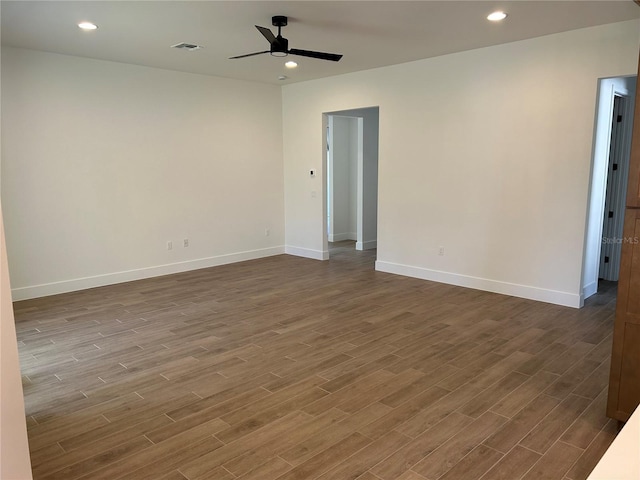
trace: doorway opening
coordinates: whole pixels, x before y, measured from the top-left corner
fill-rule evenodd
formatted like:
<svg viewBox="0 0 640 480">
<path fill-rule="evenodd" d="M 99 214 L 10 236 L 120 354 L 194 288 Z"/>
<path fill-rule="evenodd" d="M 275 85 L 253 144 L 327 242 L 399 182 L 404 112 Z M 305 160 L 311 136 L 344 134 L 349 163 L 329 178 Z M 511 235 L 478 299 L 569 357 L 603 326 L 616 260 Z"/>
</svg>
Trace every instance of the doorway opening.
<svg viewBox="0 0 640 480">
<path fill-rule="evenodd" d="M 582 291 L 581 303 L 604 286 L 608 289 L 615 288 L 619 273 L 621 248 L 623 241 L 623 226 L 632 132 L 633 113 L 637 76 L 629 76 L 603 79 L 599 81 L 589 203 L 583 264 Z"/>
<path fill-rule="evenodd" d="M 323 126 L 325 130 L 324 141 L 325 178 L 324 193 L 325 199 L 324 206 L 323 249 L 331 259 L 332 253 L 343 252 L 350 249 L 372 253 L 377 249 L 378 175 L 379 115 L 378 106 L 358 109 L 324 113 Z"/>
</svg>

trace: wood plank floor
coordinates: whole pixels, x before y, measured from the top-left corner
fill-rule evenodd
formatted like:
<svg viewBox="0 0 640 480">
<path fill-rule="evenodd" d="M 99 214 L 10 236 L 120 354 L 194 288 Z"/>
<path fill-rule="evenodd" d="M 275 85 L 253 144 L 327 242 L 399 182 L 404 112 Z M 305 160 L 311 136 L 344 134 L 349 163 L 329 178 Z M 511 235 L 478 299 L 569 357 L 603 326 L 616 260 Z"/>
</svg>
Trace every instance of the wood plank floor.
<svg viewBox="0 0 640 480">
<path fill-rule="evenodd" d="M 451 480 L 584 479 L 616 435 L 616 423 L 604 416 L 616 288 L 610 285 L 578 310 L 377 272 L 373 271 L 374 252 L 355 252 L 348 242 L 335 245 L 329 262 L 281 256 L 16 303 L 15 308 L 22 367 L 32 465 L 35 479 L 279 480 Z"/>
</svg>

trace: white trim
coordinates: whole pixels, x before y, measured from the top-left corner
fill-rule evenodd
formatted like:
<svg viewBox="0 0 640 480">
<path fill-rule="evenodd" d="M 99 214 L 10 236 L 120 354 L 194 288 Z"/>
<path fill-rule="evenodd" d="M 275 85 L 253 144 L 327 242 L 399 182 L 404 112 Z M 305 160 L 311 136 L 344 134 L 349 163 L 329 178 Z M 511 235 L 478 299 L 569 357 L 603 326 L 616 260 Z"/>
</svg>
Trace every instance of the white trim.
<svg viewBox="0 0 640 480">
<path fill-rule="evenodd" d="M 347 240 L 355 240 L 357 236 L 357 234 L 352 232 L 346 232 L 348 233 L 330 234 L 328 236 L 328 241 L 331 242 L 335 242 Z"/>
<path fill-rule="evenodd" d="M 328 250 L 326 251 L 315 250 L 299 247 L 291 246 L 287 245 L 285 248 L 285 253 L 291 255 L 307 258 L 318 260 L 329 260 L 329 254 Z"/>
<path fill-rule="evenodd" d="M 579 294 L 551 290 L 481 278 L 411 266 L 377 260 L 375 266 L 377 271 L 395 274 L 443 283 L 497 293 L 523 298 L 576 308 L 581 307 L 581 298 Z"/>
<path fill-rule="evenodd" d="M 94 276 L 12 289 L 13 300 L 16 301 L 47 296 L 81 290 L 131 281 L 177 273 L 211 267 L 283 254 L 285 249 L 281 246 L 248 251 L 239 252 L 211 257 L 125 271 L 111 273 Z"/>
<path fill-rule="evenodd" d="M 583 289 L 582 298 L 584 299 L 588 298 L 596 293 L 597 293 L 598 282 L 596 281 L 592 282 L 584 287 Z"/>
<path fill-rule="evenodd" d="M 373 249 L 377 248 L 377 240 L 369 240 L 371 241 L 360 242 L 356 242 L 356 250 L 366 250 Z"/>
</svg>

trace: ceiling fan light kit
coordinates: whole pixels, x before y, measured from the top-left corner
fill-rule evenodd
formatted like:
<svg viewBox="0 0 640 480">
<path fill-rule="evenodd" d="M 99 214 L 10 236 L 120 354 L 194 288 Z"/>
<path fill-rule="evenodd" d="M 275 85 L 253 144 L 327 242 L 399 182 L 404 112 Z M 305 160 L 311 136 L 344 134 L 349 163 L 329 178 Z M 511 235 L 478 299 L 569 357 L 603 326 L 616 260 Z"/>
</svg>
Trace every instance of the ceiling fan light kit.
<svg viewBox="0 0 640 480">
<path fill-rule="evenodd" d="M 295 55 L 331 61 L 338 61 L 342 58 L 342 54 L 337 54 L 307 50 L 293 49 L 289 49 L 288 39 L 282 37 L 281 32 L 282 27 L 287 26 L 289 19 L 285 16 L 272 16 L 272 25 L 278 28 L 277 36 L 268 28 L 259 26 L 255 26 L 258 31 L 265 37 L 270 44 L 270 49 L 263 51 L 231 57 L 229 59 L 239 59 L 262 54 L 269 53 L 273 56 L 280 57 L 284 57 L 290 55 Z"/>
</svg>

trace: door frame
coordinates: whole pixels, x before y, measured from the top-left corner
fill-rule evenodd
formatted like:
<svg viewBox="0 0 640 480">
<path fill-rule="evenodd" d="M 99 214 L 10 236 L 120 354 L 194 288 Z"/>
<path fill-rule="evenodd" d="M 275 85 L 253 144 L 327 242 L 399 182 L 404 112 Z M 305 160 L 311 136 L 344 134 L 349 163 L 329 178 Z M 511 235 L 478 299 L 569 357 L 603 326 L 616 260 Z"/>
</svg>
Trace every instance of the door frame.
<svg viewBox="0 0 640 480">
<path fill-rule="evenodd" d="M 603 229 L 603 222 L 609 162 L 614 102 L 616 96 L 627 97 L 627 107 L 624 114 L 627 127 L 624 132 L 625 138 L 625 148 L 630 150 L 631 136 L 633 120 L 633 100 L 634 92 L 629 87 L 628 79 L 634 79 L 635 75 L 622 76 L 598 79 L 598 83 L 592 157 L 585 229 L 584 249 L 580 293 L 580 307 L 584 306 L 584 300 L 597 292 Z M 626 195 L 626 191 L 617 192 L 621 195 Z M 628 171 L 628 153 L 627 160 L 625 167 Z"/>
<path fill-rule="evenodd" d="M 375 206 L 376 211 L 375 218 L 375 229 L 377 233 L 378 210 L 379 200 L 378 196 L 379 182 L 378 178 L 379 164 L 379 106 L 371 106 L 331 112 L 323 112 L 322 123 L 322 194 L 322 212 L 323 218 L 322 239 L 323 259 L 329 259 L 328 238 L 328 185 L 330 181 L 328 171 L 328 142 L 329 116 L 336 116 L 358 118 L 358 139 L 357 178 L 357 194 L 358 198 L 357 217 L 357 236 L 356 247 L 360 250 L 364 249 L 377 248 L 377 238 L 373 241 L 364 238 L 365 234 L 364 222 L 363 201 L 365 187 L 364 174 L 364 139 L 365 119 L 364 114 L 368 111 L 373 109 L 377 110 L 376 168 L 375 193 L 376 197 Z M 367 183 L 369 187 L 375 185 Z"/>
</svg>

